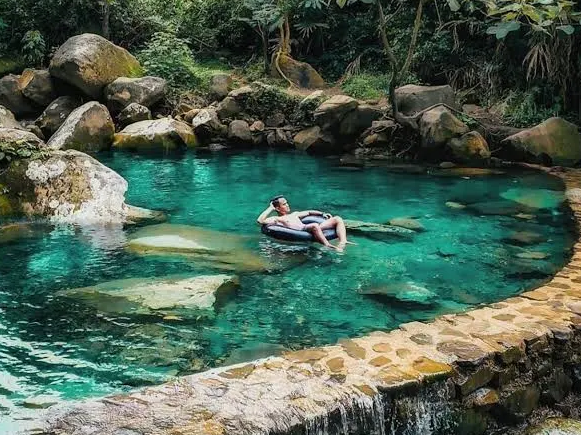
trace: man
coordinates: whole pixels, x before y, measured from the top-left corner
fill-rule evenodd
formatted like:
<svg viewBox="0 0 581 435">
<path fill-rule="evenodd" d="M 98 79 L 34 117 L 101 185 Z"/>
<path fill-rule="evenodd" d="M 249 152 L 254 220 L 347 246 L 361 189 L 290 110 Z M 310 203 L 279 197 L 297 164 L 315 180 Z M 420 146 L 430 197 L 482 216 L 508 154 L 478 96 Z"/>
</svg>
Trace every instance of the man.
<svg viewBox="0 0 581 435">
<path fill-rule="evenodd" d="M 315 210 L 310 210 L 298 212 L 292 212 L 287 200 L 282 196 L 277 196 L 271 200 L 268 208 L 261 213 L 257 220 L 259 225 L 272 224 L 281 225 L 289 228 L 301 231 L 308 231 L 314 236 L 316 240 L 328 248 L 343 251 L 346 244 L 351 242 L 347 241 L 345 225 L 342 218 L 338 216 L 331 216 L 330 214 Z M 324 235 L 323 230 L 335 228 L 339 241 L 336 247 L 332 245 Z M 305 217 L 310 215 L 321 216 L 325 218 L 325 221 L 321 223 L 303 224 L 301 218 Z M 268 217 L 274 211 L 278 212 L 278 216 Z"/>
</svg>

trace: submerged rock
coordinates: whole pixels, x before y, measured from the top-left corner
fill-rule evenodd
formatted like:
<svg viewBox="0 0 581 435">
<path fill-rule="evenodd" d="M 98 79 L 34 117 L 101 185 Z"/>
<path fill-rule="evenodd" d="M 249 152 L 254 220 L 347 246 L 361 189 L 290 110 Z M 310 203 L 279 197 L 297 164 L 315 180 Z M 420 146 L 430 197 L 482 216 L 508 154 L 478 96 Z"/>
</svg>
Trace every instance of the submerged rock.
<svg viewBox="0 0 581 435">
<path fill-rule="evenodd" d="M 394 218 L 389 221 L 389 224 L 393 226 L 405 228 L 413 231 L 420 232 L 425 231 L 425 227 L 417 220 L 412 218 Z"/>
<path fill-rule="evenodd" d="M 195 311 L 206 310 L 212 310 L 218 298 L 235 290 L 239 285 L 238 278 L 228 275 L 207 275 L 185 278 L 181 277 L 167 277 L 159 279 L 145 278 L 116 280 L 89 287 L 67 290 L 59 294 L 77 299 L 96 307 L 99 311 L 128 314 L 160 314 L 164 315 L 169 312 L 184 315 L 190 314 L 196 315 Z"/>
<path fill-rule="evenodd" d="M 538 244 L 546 241 L 547 240 L 545 236 L 541 234 L 535 232 L 529 231 L 515 231 L 508 236 L 505 240 L 509 243 L 521 246 Z"/>
<path fill-rule="evenodd" d="M 433 292 L 412 282 L 400 282 L 374 286 L 366 287 L 359 290 L 360 294 L 372 296 L 381 298 L 394 299 L 404 302 L 408 302 L 426 305 L 430 305 L 434 302 L 437 295 Z"/>
<path fill-rule="evenodd" d="M 219 269 L 245 271 L 262 271 L 274 268 L 272 264 L 246 247 L 247 238 L 238 235 L 186 225 L 161 224 L 143 228 L 135 233 L 127 245 L 128 250 L 142 254 L 146 254 L 178 256 L 186 256 L 197 262 Z"/>
<path fill-rule="evenodd" d="M 397 226 L 374 223 L 351 220 L 344 220 L 348 232 L 352 232 L 358 234 L 374 238 L 389 236 L 401 237 L 406 238 L 411 238 L 415 232 L 409 229 Z"/>
<path fill-rule="evenodd" d="M 101 98 L 104 87 L 120 77 L 136 77 L 141 75 L 142 69 L 138 61 L 126 50 L 112 43 L 101 36 L 94 34 L 87 33 L 71 37 L 62 44 L 53 57 L 49 66 L 50 74 L 74 86 L 86 94 L 96 99 Z"/>
<path fill-rule="evenodd" d="M 528 208 L 513 201 L 507 200 L 499 200 L 497 201 L 481 202 L 468 205 L 466 209 L 481 215 L 489 215 L 512 216 L 524 211 L 528 211 Z"/>
<path fill-rule="evenodd" d="M 114 139 L 113 146 L 120 149 L 135 150 L 162 150 L 166 151 L 196 147 L 196 137 L 191 127 L 185 123 L 168 118 L 163 118 L 156 120 L 148 120 L 137 122 L 126 127 L 120 132 L 114 135 Z"/>
<path fill-rule="evenodd" d="M 118 174 L 87 155 L 76 150 L 58 151 L 36 150 L 30 158 L 13 160 L 6 170 L 0 176 L 0 184 L 4 186 L 5 191 L 4 195 L 8 200 L 13 212 L 33 216 L 46 217 L 55 222 L 63 222 L 84 224 L 105 223 L 121 223 L 125 221 L 127 213 L 124 195 L 127 189 L 127 182 Z"/>
<path fill-rule="evenodd" d="M 565 201 L 565 193 L 561 191 L 557 191 L 545 189 L 513 188 L 511 188 L 501 193 L 500 196 L 505 199 L 511 200 L 530 208 L 539 209 L 551 209 L 556 208 Z"/>
</svg>

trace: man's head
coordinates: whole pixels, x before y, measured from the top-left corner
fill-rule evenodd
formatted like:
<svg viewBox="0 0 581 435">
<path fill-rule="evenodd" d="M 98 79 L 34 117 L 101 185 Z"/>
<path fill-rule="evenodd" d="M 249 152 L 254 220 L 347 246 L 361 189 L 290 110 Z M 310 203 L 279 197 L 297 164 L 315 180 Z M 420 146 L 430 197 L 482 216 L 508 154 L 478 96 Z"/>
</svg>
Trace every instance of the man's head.
<svg viewBox="0 0 581 435">
<path fill-rule="evenodd" d="M 282 215 L 286 214 L 290 212 L 290 207 L 287 201 L 284 196 L 280 195 L 271 199 L 271 202 L 276 211 L 281 215 Z"/>
</svg>

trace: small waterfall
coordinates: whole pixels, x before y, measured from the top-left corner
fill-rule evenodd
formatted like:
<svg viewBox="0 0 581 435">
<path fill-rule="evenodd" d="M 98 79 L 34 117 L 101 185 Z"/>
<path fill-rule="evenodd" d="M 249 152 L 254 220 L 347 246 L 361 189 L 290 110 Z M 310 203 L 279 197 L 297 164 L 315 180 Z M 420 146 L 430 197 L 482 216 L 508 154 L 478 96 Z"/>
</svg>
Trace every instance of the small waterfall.
<svg viewBox="0 0 581 435">
<path fill-rule="evenodd" d="M 354 399 L 350 405 L 340 404 L 333 410 L 323 415 L 319 415 L 306 421 L 305 426 L 305 435 L 441 435 L 450 433 L 453 425 L 452 413 L 454 409 L 452 405 L 453 391 L 446 383 L 439 383 L 406 395 L 391 396 L 379 394 L 372 397 L 365 396 Z"/>
</svg>

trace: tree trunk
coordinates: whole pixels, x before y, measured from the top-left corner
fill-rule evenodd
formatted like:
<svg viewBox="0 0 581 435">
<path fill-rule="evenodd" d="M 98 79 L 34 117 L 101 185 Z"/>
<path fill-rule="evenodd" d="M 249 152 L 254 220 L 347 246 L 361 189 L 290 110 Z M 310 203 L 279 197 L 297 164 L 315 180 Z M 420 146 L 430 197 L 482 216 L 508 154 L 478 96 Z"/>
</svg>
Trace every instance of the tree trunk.
<svg viewBox="0 0 581 435">
<path fill-rule="evenodd" d="M 263 29 L 261 29 L 262 48 L 264 65 L 264 71 L 267 75 L 270 67 L 270 63 L 268 53 L 268 34 L 267 30 Z"/>
<path fill-rule="evenodd" d="M 378 7 L 380 34 L 384 51 L 392 67 L 393 72 L 389 90 L 389 96 L 391 101 L 393 116 L 398 123 L 417 129 L 417 123 L 409 118 L 403 117 L 399 111 L 396 99 L 395 92 L 401 81 L 407 73 L 410 67 L 417 43 L 417 39 L 421 25 L 423 11 L 423 7 L 425 0 L 419 0 L 413 29 L 407 55 L 404 64 L 400 67 L 387 38 L 386 29 L 386 18 L 381 4 L 381 0 L 377 0 Z"/>
<path fill-rule="evenodd" d="M 102 26 L 102 36 L 107 39 L 110 39 L 110 0 L 103 0 L 102 19 L 101 28 Z"/>
</svg>

